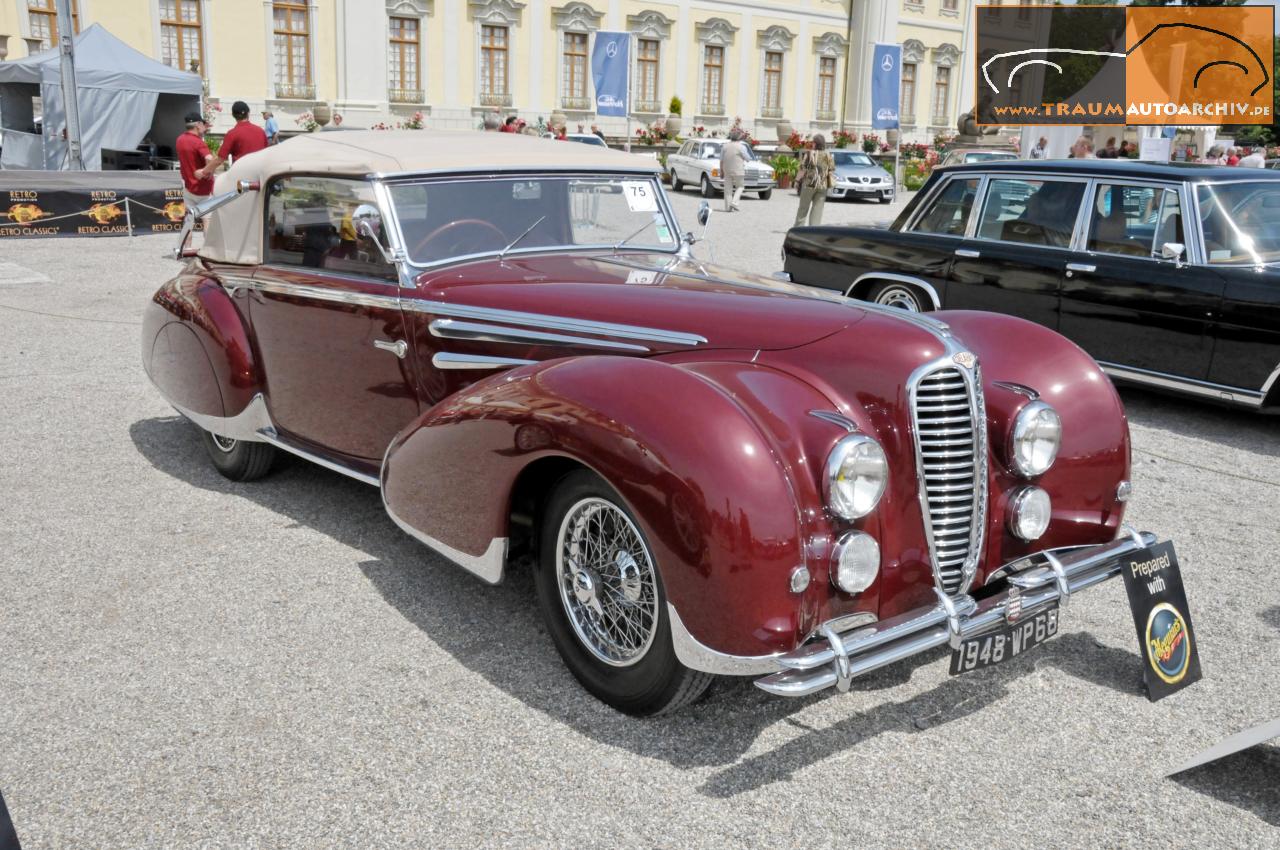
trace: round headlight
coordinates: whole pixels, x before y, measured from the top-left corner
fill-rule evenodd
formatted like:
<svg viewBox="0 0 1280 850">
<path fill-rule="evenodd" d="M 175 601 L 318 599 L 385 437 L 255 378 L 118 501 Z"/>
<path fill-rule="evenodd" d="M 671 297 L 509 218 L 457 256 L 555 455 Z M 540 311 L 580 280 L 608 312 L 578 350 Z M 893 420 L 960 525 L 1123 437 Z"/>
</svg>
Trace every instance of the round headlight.
<svg viewBox="0 0 1280 850">
<path fill-rule="evenodd" d="M 861 532 L 849 532 L 840 538 L 833 552 L 832 581 L 838 587 L 848 593 L 858 593 L 870 586 L 878 575 L 880 564 L 880 549 L 875 539 L 868 534 Z"/>
<path fill-rule="evenodd" d="M 1061 419 L 1052 406 L 1042 401 L 1032 401 L 1019 412 L 1013 424 L 1009 454 L 1015 470 L 1025 477 L 1033 477 L 1045 473 L 1053 464 L 1060 446 L 1061 430 Z"/>
<path fill-rule="evenodd" d="M 827 458 L 824 491 L 827 504 L 836 515 L 845 519 L 855 519 L 865 516 L 873 510 L 883 494 L 887 482 L 888 470 L 885 453 L 878 443 L 871 438 L 860 434 L 851 434 L 839 440 Z"/>
<path fill-rule="evenodd" d="M 1033 541 L 1041 537 L 1048 528 L 1051 517 L 1051 501 L 1047 492 L 1040 488 L 1032 486 L 1024 488 L 1017 493 L 1010 502 L 1009 527 L 1012 533 L 1024 541 Z"/>
</svg>

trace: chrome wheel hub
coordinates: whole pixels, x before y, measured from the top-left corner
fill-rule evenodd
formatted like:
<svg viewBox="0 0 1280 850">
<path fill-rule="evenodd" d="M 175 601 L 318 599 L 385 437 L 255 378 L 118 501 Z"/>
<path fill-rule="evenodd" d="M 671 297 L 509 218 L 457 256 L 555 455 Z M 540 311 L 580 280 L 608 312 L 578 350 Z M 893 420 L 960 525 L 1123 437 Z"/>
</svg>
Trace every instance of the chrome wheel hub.
<svg viewBox="0 0 1280 850">
<path fill-rule="evenodd" d="M 654 639 L 658 618 L 656 577 L 651 558 L 637 528 L 620 508 L 605 499 L 587 498 L 572 506 L 561 523 L 557 541 L 556 558 L 557 581 L 563 607 L 577 637 L 584 647 L 600 660 L 612 666 L 628 666 L 637 662 L 646 654 Z"/>
<path fill-rule="evenodd" d="M 909 312 L 921 312 L 914 296 L 906 289 L 895 287 L 887 289 L 880 293 L 876 299 L 876 303 L 905 310 Z"/>
</svg>

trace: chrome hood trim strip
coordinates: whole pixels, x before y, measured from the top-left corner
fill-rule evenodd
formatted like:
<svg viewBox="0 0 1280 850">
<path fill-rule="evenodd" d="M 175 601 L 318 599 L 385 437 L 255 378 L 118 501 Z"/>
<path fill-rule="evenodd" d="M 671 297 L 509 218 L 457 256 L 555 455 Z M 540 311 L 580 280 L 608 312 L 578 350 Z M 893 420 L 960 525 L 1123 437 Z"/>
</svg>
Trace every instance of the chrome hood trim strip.
<svg viewBox="0 0 1280 850">
<path fill-rule="evenodd" d="M 476 370 L 503 369 L 532 364 L 540 361 L 490 356 L 461 354 L 448 352 L 438 352 L 432 358 L 432 364 L 435 368 L 443 370 Z"/>
<path fill-rule="evenodd" d="M 651 349 L 642 345 L 592 338 L 551 333 L 533 330 L 519 330 L 498 325 L 445 319 L 435 319 L 429 323 L 430 334 L 439 338 L 513 344 L 557 346 L 590 347 L 638 353 L 648 353 Z"/>
<path fill-rule="evenodd" d="M 558 331 L 576 332 L 623 339 L 646 341 L 692 347 L 709 343 L 707 338 L 697 334 L 544 314 L 453 304 L 436 301 L 404 300 L 404 309 L 427 314 L 495 322 Z"/>
</svg>

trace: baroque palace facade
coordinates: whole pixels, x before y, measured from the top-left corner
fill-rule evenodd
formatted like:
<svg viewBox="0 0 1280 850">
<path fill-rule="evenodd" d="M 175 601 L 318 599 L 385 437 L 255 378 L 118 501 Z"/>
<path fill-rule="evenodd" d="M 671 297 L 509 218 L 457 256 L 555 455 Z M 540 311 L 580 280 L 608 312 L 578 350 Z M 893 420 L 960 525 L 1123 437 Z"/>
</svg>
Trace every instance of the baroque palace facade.
<svg viewBox="0 0 1280 850">
<path fill-rule="evenodd" d="M 274 110 L 282 129 L 294 129 L 296 116 L 326 102 L 353 128 L 402 121 L 420 111 L 429 127 L 474 128 L 485 110 L 519 115 L 532 123 L 559 110 L 571 126 L 595 123 L 611 135 L 625 133 L 625 119 L 595 117 L 589 61 L 595 32 L 608 30 L 633 32 L 632 121 L 648 124 L 666 115 L 672 95 L 681 97 L 685 128 L 727 129 L 737 118 L 764 141 L 781 120 L 804 132 L 870 128 L 869 60 L 874 42 L 903 44 L 902 139 L 924 141 L 951 128 L 972 102 L 971 33 L 975 0 L 435 0 L 74 0 L 76 28 L 98 23 L 141 52 L 178 67 L 200 69 L 210 98 L 222 106 L 214 131 L 230 127 L 229 103 L 242 98 L 254 108 Z M 10 34 L 10 57 L 21 57 L 33 39 L 52 44 L 57 26 L 53 0 L 0 0 L 0 33 Z"/>
</svg>

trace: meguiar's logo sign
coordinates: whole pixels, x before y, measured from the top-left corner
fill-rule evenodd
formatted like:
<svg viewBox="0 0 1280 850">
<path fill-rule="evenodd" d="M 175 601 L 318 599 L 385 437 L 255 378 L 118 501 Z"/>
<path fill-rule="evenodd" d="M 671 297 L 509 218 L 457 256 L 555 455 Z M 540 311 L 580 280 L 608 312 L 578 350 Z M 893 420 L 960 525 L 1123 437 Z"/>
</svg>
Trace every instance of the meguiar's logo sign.
<svg viewBox="0 0 1280 850">
<path fill-rule="evenodd" d="M 1147 548 L 1127 557 L 1121 569 L 1141 647 L 1148 698 L 1155 701 L 1201 679 L 1199 656 L 1177 559 L 1172 544 L 1167 542 Z"/>
<path fill-rule="evenodd" d="M 1272 57 L 1274 6 L 1243 6 L 1224 8 L 1121 6 L 978 6 L 977 13 L 976 121 L 981 124 L 1148 124 L 1211 125 L 1272 123 L 1274 79 Z"/>
</svg>

